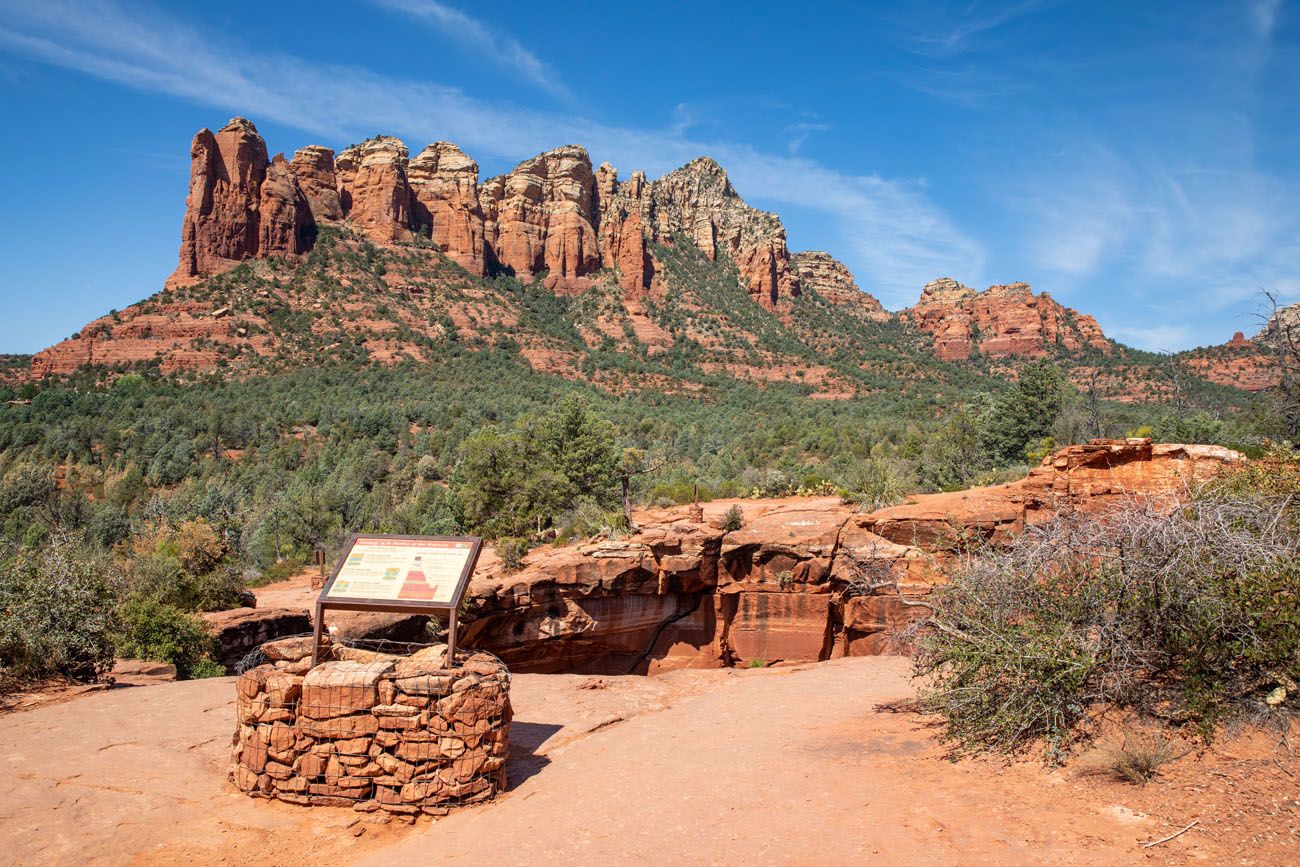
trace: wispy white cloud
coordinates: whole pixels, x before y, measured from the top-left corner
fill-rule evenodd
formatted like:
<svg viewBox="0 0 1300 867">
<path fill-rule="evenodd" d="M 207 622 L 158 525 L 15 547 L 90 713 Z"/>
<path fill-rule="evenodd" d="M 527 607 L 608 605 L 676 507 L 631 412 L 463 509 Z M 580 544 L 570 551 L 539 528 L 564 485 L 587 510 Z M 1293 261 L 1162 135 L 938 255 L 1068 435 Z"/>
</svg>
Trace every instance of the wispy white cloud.
<svg viewBox="0 0 1300 867">
<path fill-rule="evenodd" d="M 792 136 L 787 146 L 791 154 L 797 154 L 810 135 L 814 133 L 828 131 L 832 128 L 830 124 L 819 122 L 810 122 L 806 121 L 789 124 L 783 130 Z"/>
<path fill-rule="evenodd" d="M 513 37 L 492 28 L 462 11 L 435 0 L 371 0 L 377 5 L 406 15 L 435 29 L 445 36 L 462 44 L 495 64 L 512 69 L 537 86 L 563 100 L 571 102 L 574 96 L 556 71 Z"/>
<path fill-rule="evenodd" d="M 1290 296 L 1300 293 L 1300 217 L 1292 209 L 1293 185 L 1241 158 L 1224 155 L 1213 166 L 1135 148 L 1122 154 L 1108 146 L 1076 144 L 1050 160 L 1051 166 L 1026 165 L 1025 194 L 1009 200 L 1033 228 L 1027 237 L 1031 260 L 1049 274 L 1077 281 L 1120 272 L 1138 297 L 1151 297 L 1165 290 L 1178 300 L 1165 311 L 1182 313 L 1189 302 L 1199 311 L 1237 308 L 1265 288 Z"/>
<path fill-rule="evenodd" d="M 1258 37 L 1262 40 L 1266 40 L 1271 37 L 1282 5 L 1281 0 L 1252 0 L 1247 7 L 1250 20 Z"/>
<path fill-rule="evenodd" d="M 932 57 L 950 57 L 972 49 L 994 31 L 1011 21 L 1036 11 L 1044 5 L 1043 0 L 1021 0 L 1021 2 L 996 2 L 992 3 L 970 2 L 962 3 L 956 10 L 928 7 L 900 23 L 900 34 L 904 47 L 916 53 Z"/>
<path fill-rule="evenodd" d="M 818 213 L 833 225 L 841 246 L 826 244 L 854 270 L 860 284 L 896 307 L 913 302 L 921 284 L 939 273 L 982 275 L 984 251 L 926 196 L 922 183 L 839 172 L 802 157 L 771 155 L 739 142 L 690 138 L 684 115 L 665 128 L 638 129 L 603 124 L 578 115 L 534 111 L 477 100 L 452 87 L 383 76 L 361 67 L 317 63 L 286 55 L 252 54 L 238 43 L 206 30 L 202 34 L 158 10 L 103 2 L 93 6 L 52 0 L 39 4 L 6 4 L 5 24 L 0 24 L 0 49 L 142 90 L 160 92 L 226 111 L 291 126 L 340 144 L 378 132 L 407 136 L 414 145 L 438 139 L 456 140 L 470 152 L 508 159 L 522 159 L 562 143 L 582 142 L 597 156 L 658 175 L 705 153 L 724 164 L 741 193 L 773 206 L 792 205 Z"/>
</svg>

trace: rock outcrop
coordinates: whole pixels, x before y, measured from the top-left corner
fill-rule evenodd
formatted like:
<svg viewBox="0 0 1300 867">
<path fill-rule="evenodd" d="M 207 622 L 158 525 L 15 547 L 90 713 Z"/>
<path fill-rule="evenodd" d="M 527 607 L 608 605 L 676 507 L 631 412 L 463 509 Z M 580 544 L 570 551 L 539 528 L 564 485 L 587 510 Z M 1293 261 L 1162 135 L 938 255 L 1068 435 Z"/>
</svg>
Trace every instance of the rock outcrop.
<svg viewBox="0 0 1300 867">
<path fill-rule="evenodd" d="M 1188 367 L 1197 375 L 1212 382 L 1254 392 L 1278 385 L 1281 379 L 1279 367 L 1271 346 L 1271 334 L 1267 328 L 1253 340 L 1246 339 L 1242 331 L 1235 332 L 1231 340 L 1224 345 L 1192 350 L 1182 355 Z"/>
<path fill-rule="evenodd" d="M 926 596 L 956 560 L 960 546 L 974 535 L 999 543 L 1063 510 L 1101 511 L 1134 498 L 1168 500 L 1244 458 L 1237 452 L 1214 446 L 1152 444 L 1148 439 L 1102 440 L 1065 449 L 1049 457 L 1020 482 L 958 492 L 915 496 L 905 504 L 860 515 L 832 498 L 742 502 L 745 526 L 729 533 L 719 529 L 723 504 L 712 504 L 708 521 L 679 508 L 657 514 L 654 522 L 626 539 L 533 550 L 520 571 L 508 573 L 495 561 L 481 567 L 470 587 L 469 618 L 462 631 L 466 644 L 495 652 L 515 671 L 621 673 L 741 664 L 754 660 L 811 660 L 899 651 L 899 634 L 918 610 L 905 602 Z"/>
<path fill-rule="evenodd" d="M 965 360 L 975 352 L 994 358 L 1015 356 L 1040 357 L 1057 348 L 1073 351 L 1089 348 L 1109 354 L 1112 347 L 1093 317 L 1062 306 L 1046 293 L 1034 294 L 1028 284 L 1018 283 L 992 286 L 980 293 L 950 278 L 941 278 L 926 285 L 916 305 L 900 314 L 934 337 L 935 353 L 945 361 Z"/>
<path fill-rule="evenodd" d="M 282 229 L 285 224 L 298 225 L 302 218 L 296 214 L 287 213 L 281 205 L 293 206 L 298 197 L 284 189 L 284 175 L 278 172 L 269 192 L 280 200 L 273 209 L 275 213 L 265 234 L 272 246 L 263 246 L 261 198 L 270 163 L 264 142 L 251 121 L 236 117 L 216 134 L 204 128 L 194 138 L 191 148 L 191 180 L 183 226 L 179 265 L 171 281 L 179 282 L 223 271 L 248 258 L 299 253 L 300 239 L 296 236 L 286 237 Z"/>
<path fill-rule="evenodd" d="M 308 200 L 301 189 L 289 164 L 282 154 L 277 154 L 267 168 L 259 193 L 257 250 L 272 254 L 292 256 L 307 252 L 309 227 L 314 225 L 314 219 Z"/>
<path fill-rule="evenodd" d="M 309 249 L 316 224 L 345 221 L 379 245 L 409 241 L 415 232 L 427 236 L 446 255 L 476 276 L 493 266 L 526 280 L 545 271 L 552 289 L 580 291 L 589 285 L 582 280 L 604 268 L 612 269 L 629 299 L 645 294 L 655 275 L 649 243 L 689 239 L 712 259 L 729 256 L 754 299 L 770 309 L 799 293 L 800 277 L 786 245 L 785 230 L 777 216 L 749 207 L 735 190 L 723 168 L 709 158 L 699 158 L 653 182 L 637 171 L 623 183 L 608 164 L 594 171 L 587 151 L 576 144 L 558 148 L 523 162 L 506 174 L 478 183 L 478 165 L 454 144 L 437 141 L 409 160 L 406 146 L 396 138 L 380 135 L 335 154 L 326 147 L 299 148 L 291 162 L 268 160 L 266 145 L 251 123 L 238 117 L 216 134 L 203 129 L 193 143 L 191 181 L 180 259 L 173 285 L 222 272 L 247 259 L 298 255 Z M 821 276 L 836 297 L 845 299 L 853 278 L 838 264 Z"/>
<path fill-rule="evenodd" d="M 317 222 L 342 220 L 344 215 L 338 188 L 333 150 L 320 146 L 307 146 L 295 152 L 291 167 L 308 202 L 312 215 Z"/>
<path fill-rule="evenodd" d="M 485 272 L 484 219 L 478 196 L 478 165 L 455 145 L 447 142 L 437 142 L 423 149 L 407 166 L 407 177 L 411 192 L 412 220 L 422 230 L 427 226 L 432 242 L 470 273 L 482 276 Z"/>
<path fill-rule="evenodd" d="M 560 280 L 583 276 L 597 270 L 601 263 L 594 220 L 593 204 L 595 185 L 590 158 L 583 147 L 571 145 L 549 151 L 520 164 L 507 174 L 485 182 L 478 192 L 484 215 L 485 238 L 495 260 L 504 269 L 526 280 L 543 271 Z"/>
<path fill-rule="evenodd" d="M 387 136 L 379 136 L 350 147 L 339 153 L 335 161 L 335 170 L 341 205 L 349 220 L 369 238 L 378 243 L 409 241 L 411 224 L 410 191 L 406 176 L 407 149 L 400 140 Z"/>
<path fill-rule="evenodd" d="M 797 253 L 792 258 L 792 265 L 803 288 L 813 290 L 831 304 L 851 308 L 867 318 L 876 321 L 886 321 L 890 316 L 877 299 L 859 288 L 850 270 L 827 252 L 812 251 Z"/>
<path fill-rule="evenodd" d="M 595 173 L 600 247 L 604 266 L 618 270 L 620 286 L 629 299 L 641 298 L 650 286 L 653 275 L 653 264 L 647 240 L 648 230 L 645 220 L 650 213 L 649 184 L 643 172 L 633 172 L 628 181 L 619 183 L 616 169 L 604 162 Z"/>
<path fill-rule="evenodd" d="M 710 158 L 701 157 L 655 181 L 651 190 L 652 211 L 648 222 L 655 239 L 668 240 L 680 232 L 713 260 L 726 253 L 734 261 L 755 300 L 769 309 L 775 308 L 780 300 L 799 295 L 799 279 L 791 265 L 784 229 L 777 215 L 753 209 L 740 198 L 722 167 Z"/>
</svg>

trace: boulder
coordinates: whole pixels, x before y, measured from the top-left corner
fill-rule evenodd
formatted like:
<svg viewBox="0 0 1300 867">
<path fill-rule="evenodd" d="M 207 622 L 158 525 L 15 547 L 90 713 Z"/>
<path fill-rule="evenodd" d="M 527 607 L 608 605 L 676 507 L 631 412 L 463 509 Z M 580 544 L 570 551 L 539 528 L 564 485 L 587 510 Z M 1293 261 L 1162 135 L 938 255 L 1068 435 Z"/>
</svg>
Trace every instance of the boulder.
<svg viewBox="0 0 1300 867">
<path fill-rule="evenodd" d="M 301 609 L 281 608 L 239 608 L 222 611 L 205 613 L 201 615 L 208 632 L 214 636 L 217 648 L 216 659 L 231 672 L 238 662 L 251 651 L 264 643 L 286 636 L 298 635 L 311 631 L 311 621 L 307 612 Z"/>
</svg>

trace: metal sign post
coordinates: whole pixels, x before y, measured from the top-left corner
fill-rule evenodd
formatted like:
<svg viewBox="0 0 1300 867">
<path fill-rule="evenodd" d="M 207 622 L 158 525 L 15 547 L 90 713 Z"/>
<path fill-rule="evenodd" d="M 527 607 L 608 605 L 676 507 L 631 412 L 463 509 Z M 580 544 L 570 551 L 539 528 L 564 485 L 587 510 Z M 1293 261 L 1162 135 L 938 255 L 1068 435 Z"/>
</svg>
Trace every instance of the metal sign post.
<svg viewBox="0 0 1300 867">
<path fill-rule="evenodd" d="M 448 617 L 448 656 L 454 660 L 457 637 L 459 608 L 482 547 L 482 538 L 354 534 L 349 538 L 333 571 L 326 581 L 316 602 L 313 632 L 312 667 L 318 665 L 326 609 L 436 614 L 445 611 Z"/>
</svg>

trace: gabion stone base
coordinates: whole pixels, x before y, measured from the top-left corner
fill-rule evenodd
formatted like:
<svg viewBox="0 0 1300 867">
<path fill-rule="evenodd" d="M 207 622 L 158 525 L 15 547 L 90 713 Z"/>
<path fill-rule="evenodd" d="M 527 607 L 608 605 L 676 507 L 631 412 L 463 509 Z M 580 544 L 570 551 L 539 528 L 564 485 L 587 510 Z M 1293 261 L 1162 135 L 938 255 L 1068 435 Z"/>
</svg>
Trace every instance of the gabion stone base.
<svg viewBox="0 0 1300 867">
<path fill-rule="evenodd" d="M 347 659 L 322 663 L 302 676 L 266 664 L 246 672 L 237 680 L 239 728 L 233 743 L 231 781 L 247 794 L 300 804 L 347 806 L 403 813 L 444 813 L 447 807 L 489 800 L 505 787 L 510 719 L 509 674 L 504 664 L 489 653 L 458 652 L 454 666 L 448 668 L 444 644 L 403 657 L 352 650 Z"/>
</svg>

